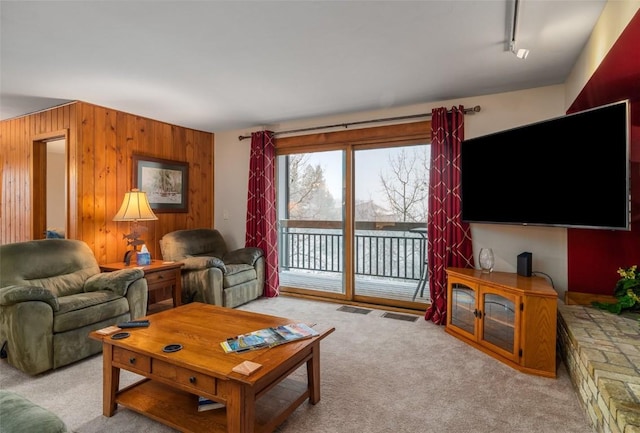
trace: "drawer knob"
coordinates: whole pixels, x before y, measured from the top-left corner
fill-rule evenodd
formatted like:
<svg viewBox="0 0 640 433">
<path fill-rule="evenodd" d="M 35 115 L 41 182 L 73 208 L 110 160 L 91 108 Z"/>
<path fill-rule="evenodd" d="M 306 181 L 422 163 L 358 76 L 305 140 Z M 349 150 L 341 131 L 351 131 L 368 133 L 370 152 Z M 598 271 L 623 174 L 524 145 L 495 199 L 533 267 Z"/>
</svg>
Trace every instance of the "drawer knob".
<svg viewBox="0 0 640 433">
<path fill-rule="evenodd" d="M 192 376 L 190 378 L 189 376 L 189 381 L 190 383 L 195 384 L 196 382 L 196 377 Z"/>
<path fill-rule="evenodd" d="M 135 364 L 136 360 L 136 358 L 135 357 L 131 357 L 129 360 L 130 364 Z"/>
</svg>

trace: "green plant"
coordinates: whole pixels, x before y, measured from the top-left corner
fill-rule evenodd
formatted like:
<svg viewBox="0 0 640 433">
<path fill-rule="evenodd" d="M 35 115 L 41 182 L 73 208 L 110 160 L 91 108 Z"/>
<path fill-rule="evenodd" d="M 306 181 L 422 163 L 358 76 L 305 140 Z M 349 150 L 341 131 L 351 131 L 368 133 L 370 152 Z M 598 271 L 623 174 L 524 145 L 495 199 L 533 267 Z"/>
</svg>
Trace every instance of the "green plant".
<svg viewBox="0 0 640 433">
<path fill-rule="evenodd" d="M 640 274 L 637 270 L 637 264 L 627 268 L 619 268 L 617 272 L 622 277 L 616 284 L 613 295 L 617 298 L 617 302 L 613 303 L 593 302 L 592 305 L 598 308 L 606 310 L 619 315 L 622 311 L 640 311 Z"/>
</svg>

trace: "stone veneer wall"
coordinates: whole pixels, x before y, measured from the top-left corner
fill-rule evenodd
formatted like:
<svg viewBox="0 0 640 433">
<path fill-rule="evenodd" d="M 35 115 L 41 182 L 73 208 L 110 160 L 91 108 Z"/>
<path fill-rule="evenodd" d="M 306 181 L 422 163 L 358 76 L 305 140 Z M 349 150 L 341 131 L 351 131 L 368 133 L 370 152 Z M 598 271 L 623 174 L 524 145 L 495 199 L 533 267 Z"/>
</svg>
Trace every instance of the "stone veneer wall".
<svg viewBox="0 0 640 433">
<path fill-rule="evenodd" d="M 595 430 L 599 433 L 640 433 L 640 324 L 636 318 L 615 315 L 589 306 L 567 305 L 559 300 L 558 311 L 558 351 L 568 371 L 579 398 Z"/>
</svg>

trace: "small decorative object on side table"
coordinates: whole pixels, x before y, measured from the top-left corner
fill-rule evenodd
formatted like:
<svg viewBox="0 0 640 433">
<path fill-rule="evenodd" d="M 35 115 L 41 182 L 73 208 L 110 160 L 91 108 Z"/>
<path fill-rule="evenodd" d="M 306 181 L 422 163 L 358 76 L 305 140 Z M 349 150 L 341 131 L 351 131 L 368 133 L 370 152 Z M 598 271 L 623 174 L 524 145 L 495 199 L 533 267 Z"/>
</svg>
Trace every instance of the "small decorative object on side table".
<svg viewBox="0 0 640 433">
<path fill-rule="evenodd" d="M 144 272 L 150 295 L 162 294 L 164 292 L 170 290 L 172 295 L 174 308 L 181 305 L 181 294 L 182 290 L 181 283 L 181 271 L 182 263 L 178 262 L 164 262 L 161 260 L 152 260 L 150 265 L 138 266 L 137 264 L 127 265 L 122 262 L 117 262 L 100 265 L 101 270 L 108 272 L 129 268 L 141 268 Z"/>
</svg>

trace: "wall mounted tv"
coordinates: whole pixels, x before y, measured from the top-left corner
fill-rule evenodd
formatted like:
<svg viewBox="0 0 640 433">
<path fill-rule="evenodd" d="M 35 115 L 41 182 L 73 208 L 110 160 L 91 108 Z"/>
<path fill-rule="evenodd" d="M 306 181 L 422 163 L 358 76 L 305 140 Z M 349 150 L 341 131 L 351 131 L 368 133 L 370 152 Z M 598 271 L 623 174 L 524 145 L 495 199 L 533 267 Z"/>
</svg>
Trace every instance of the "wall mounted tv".
<svg viewBox="0 0 640 433">
<path fill-rule="evenodd" d="M 461 192 L 462 220 L 467 222 L 630 230 L 629 101 L 625 100 L 576 113 L 463 141 L 461 147 Z"/>
</svg>

